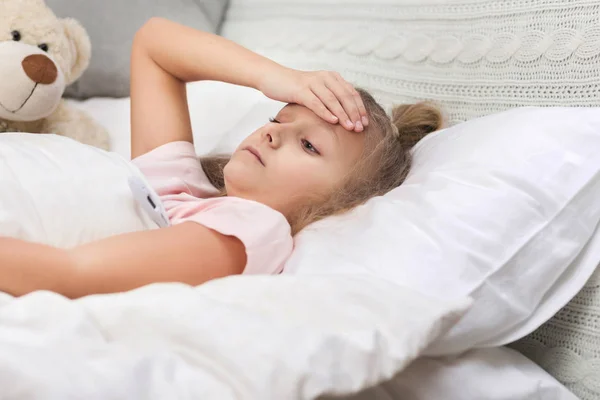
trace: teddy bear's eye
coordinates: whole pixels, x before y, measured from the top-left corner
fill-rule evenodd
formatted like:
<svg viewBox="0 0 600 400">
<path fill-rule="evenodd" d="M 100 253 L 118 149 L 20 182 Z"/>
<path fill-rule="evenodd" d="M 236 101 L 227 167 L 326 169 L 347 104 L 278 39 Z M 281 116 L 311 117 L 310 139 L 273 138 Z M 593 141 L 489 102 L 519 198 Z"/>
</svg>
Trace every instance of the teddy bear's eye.
<svg viewBox="0 0 600 400">
<path fill-rule="evenodd" d="M 19 31 L 15 30 L 11 32 L 13 42 L 14 41 L 20 41 L 21 39 L 21 35 Z"/>
<path fill-rule="evenodd" d="M 38 46 L 42 51 L 47 52 L 49 48 L 47 44 L 45 43 L 43 43 L 39 45 Z"/>
</svg>

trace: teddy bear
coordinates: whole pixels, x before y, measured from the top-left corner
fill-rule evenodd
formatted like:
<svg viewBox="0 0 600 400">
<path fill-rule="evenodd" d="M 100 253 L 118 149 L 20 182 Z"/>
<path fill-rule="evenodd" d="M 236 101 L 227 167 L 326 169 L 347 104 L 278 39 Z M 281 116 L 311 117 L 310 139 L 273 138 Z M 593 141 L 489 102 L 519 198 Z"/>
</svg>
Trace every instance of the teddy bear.
<svg viewBox="0 0 600 400">
<path fill-rule="evenodd" d="M 89 64 L 91 56 L 91 44 L 87 32 L 79 22 L 71 18 L 59 19 L 43 0 L 0 0 L 0 132 L 51 133 L 68 137 L 85 144 L 109 150 L 109 135 L 105 129 L 84 112 L 69 105 L 62 97 L 65 88 L 80 77 Z"/>
</svg>

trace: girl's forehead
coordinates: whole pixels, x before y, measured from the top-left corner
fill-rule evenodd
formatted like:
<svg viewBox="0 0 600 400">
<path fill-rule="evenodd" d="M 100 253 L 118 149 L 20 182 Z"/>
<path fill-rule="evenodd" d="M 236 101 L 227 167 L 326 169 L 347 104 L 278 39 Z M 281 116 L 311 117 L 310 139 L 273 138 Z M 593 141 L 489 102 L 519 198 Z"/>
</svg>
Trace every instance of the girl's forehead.
<svg viewBox="0 0 600 400">
<path fill-rule="evenodd" d="M 306 107 L 295 104 L 288 104 L 279 111 L 278 115 L 278 119 L 283 119 L 285 122 L 301 120 L 302 122 L 321 128 L 319 129 L 324 134 L 332 137 L 331 143 L 344 155 L 344 158 L 356 159 L 363 152 L 365 141 L 365 131 L 358 133 L 353 131 L 349 131 L 340 125 L 339 123 L 333 124 L 324 120 Z"/>
<path fill-rule="evenodd" d="M 311 111 L 307 108 L 303 106 L 291 103 L 286 105 L 278 112 L 278 116 L 293 116 L 297 115 L 300 111 L 299 110 L 303 109 L 310 112 Z"/>
</svg>

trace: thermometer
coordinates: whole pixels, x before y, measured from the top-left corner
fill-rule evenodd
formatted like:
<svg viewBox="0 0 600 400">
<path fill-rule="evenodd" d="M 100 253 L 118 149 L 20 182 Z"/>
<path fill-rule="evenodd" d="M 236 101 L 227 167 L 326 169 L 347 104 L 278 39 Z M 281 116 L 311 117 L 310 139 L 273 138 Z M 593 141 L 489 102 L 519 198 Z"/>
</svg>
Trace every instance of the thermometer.
<svg viewBox="0 0 600 400">
<path fill-rule="evenodd" d="M 142 179 L 136 176 L 131 176 L 128 180 L 129 186 L 137 202 L 156 224 L 161 228 L 170 226 L 169 219 L 163 206 L 157 194 L 149 187 L 145 183 Z"/>
</svg>

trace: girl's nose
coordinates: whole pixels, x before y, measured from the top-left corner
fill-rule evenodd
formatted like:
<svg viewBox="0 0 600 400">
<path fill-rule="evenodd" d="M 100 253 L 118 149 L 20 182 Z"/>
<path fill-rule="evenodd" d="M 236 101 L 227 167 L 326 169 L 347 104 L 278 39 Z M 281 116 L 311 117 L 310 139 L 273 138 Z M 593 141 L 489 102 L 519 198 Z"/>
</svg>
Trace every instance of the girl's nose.
<svg viewBox="0 0 600 400">
<path fill-rule="evenodd" d="M 280 145 L 280 135 L 276 132 L 272 130 L 267 132 L 266 131 L 265 137 L 271 148 L 278 148 Z"/>
</svg>

